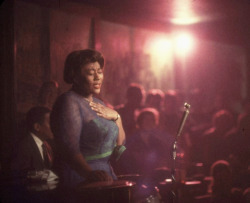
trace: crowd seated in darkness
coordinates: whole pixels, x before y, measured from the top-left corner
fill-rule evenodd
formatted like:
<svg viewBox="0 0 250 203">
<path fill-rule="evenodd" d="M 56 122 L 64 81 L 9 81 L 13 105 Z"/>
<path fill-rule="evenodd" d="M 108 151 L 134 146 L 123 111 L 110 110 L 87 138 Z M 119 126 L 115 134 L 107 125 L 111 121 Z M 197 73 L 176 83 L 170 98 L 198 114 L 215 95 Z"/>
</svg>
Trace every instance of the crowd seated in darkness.
<svg viewBox="0 0 250 203">
<path fill-rule="evenodd" d="M 249 128 L 250 124 L 249 107 L 249 102 L 245 101 L 242 109 L 242 113 L 238 114 L 228 107 L 224 105 L 224 100 L 223 95 L 217 95 L 217 102 L 210 102 L 215 106 L 210 106 L 207 112 L 205 108 L 196 105 L 202 105 L 202 98 L 198 98 L 200 100 L 191 105 L 191 110 L 182 134 L 178 143 L 184 155 L 185 168 L 188 179 L 199 177 L 206 177 L 211 176 L 210 169 L 218 160 L 225 160 L 230 166 L 231 179 L 232 183 L 232 187 L 236 187 L 243 191 L 245 190 L 246 198 L 248 195 L 247 190 L 250 186 L 250 174 L 249 170 L 250 162 L 250 143 Z M 121 158 L 121 168 L 124 168 L 117 174 L 132 173 L 143 173 L 142 169 L 146 170 L 146 162 L 144 158 L 154 149 L 161 154 L 166 168 L 171 168 L 170 158 L 172 142 L 180 124 L 183 111 L 183 105 L 186 101 L 181 93 L 175 90 L 169 90 L 162 95 L 162 90 L 156 89 L 150 89 L 145 96 L 145 103 L 140 102 L 140 112 L 138 109 L 133 113 L 131 117 L 127 115 L 126 120 L 134 120 L 136 114 L 137 118 L 136 128 L 132 132 L 127 134 L 127 142 L 126 140 L 127 151 Z M 155 131 L 152 136 L 141 136 L 145 134 L 149 135 L 149 131 Z M 195 98 L 189 98 L 190 101 L 197 100 L 197 93 Z M 148 123 L 143 126 L 142 122 L 143 118 Z M 159 137 L 166 138 L 160 141 Z M 126 160 L 125 168 L 123 161 Z M 128 133 L 130 129 L 125 128 Z M 161 152 L 163 144 L 165 146 Z M 124 115 L 126 118 L 126 111 Z M 132 163 L 133 158 L 135 161 Z M 159 120 L 157 118 L 159 114 Z"/>
</svg>

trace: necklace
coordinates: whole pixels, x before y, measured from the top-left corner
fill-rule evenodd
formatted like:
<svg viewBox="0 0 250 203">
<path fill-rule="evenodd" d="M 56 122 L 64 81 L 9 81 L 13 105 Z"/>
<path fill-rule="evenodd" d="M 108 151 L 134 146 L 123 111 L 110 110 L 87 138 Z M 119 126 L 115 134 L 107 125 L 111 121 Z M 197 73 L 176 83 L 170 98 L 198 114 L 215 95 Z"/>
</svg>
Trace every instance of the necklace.
<svg viewBox="0 0 250 203">
<path fill-rule="evenodd" d="M 91 101 L 91 100 L 87 98 L 83 97 L 85 101 L 86 100 L 89 104 Z M 93 102 L 93 99 L 92 100 Z"/>
</svg>

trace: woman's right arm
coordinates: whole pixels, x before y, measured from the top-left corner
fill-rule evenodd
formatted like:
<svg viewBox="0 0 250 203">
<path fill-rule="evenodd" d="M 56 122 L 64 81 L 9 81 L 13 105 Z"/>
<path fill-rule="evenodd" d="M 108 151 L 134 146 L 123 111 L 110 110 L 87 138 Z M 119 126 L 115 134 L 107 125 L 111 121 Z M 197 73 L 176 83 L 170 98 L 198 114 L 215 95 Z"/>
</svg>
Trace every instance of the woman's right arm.
<svg viewBox="0 0 250 203">
<path fill-rule="evenodd" d="M 75 170 L 77 171 L 80 176 L 85 177 L 87 182 L 100 181 L 111 181 L 112 179 L 105 171 L 97 170 L 92 170 L 87 163 L 85 159 L 81 153 L 77 153 L 79 154 L 75 154 L 72 156 L 72 160 L 74 165 Z"/>
<path fill-rule="evenodd" d="M 77 172 L 80 176 L 85 177 L 86 177 L 88 173 L 89 174 L 92 170 L 81 153 L 75 153 L 77 154 L 72 154 L 71 156 L 71 160 L 72 166 Z"/>
</svg>

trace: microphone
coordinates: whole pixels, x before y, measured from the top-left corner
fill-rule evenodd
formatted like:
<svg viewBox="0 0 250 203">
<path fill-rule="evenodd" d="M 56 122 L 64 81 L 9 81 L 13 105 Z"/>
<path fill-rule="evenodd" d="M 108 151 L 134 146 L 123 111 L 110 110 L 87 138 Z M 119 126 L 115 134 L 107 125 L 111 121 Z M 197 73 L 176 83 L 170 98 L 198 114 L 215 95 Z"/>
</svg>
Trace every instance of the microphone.
<svg viewBox="0 0 250 203">
<path fill-rule="evenodd" d="M 185 123 L 188 115 L 189 113 L 189 108 L 192 106 L 190 104 L 186 103 L 184 103 L 185 112 L 184 110 L 183 114 L 182 119 L 178 130 L 176 136 L 176 138 L 180 136 L 181 133 Z"/>
<path fill-rule="evenodd" d="M 176 151 L 177 149 L 177 139 L 180 135 L 184 126 L 185 123 L 188 115 L 189 113 L 190 104 L 186 103 L 184 103 L 185 112 L 184 110 L 180 125 L 177 132 L 174 143 L 173 142 L 172 152 L 173 160 L 175 160 L 177 155 Z"/>
</svg>

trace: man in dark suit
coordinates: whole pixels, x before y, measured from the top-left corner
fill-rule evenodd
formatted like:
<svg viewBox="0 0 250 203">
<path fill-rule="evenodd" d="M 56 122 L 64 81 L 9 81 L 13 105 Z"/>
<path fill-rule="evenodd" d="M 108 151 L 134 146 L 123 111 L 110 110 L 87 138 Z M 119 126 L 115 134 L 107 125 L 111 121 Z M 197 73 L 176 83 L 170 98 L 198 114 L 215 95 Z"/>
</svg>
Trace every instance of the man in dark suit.
<svg viewBox="0 0 250 203">
<path fill-rule="evenodd" d="M 37 170 L 50 169 L 52 165 L 53 157 L 53 153 L 51 148 L 47 141 L 53 139 L 53 135 L 50 129 L 50 109 L 41 106 L 32 107 L 28 112 L 26 116 L 27 132 L 27 136 L 20 142 L 18 146 L 16 155 L 13 160 L 11 166 L 13 171 L 20 172 L 26 172 L 30 170 Z"/>
</svg>

